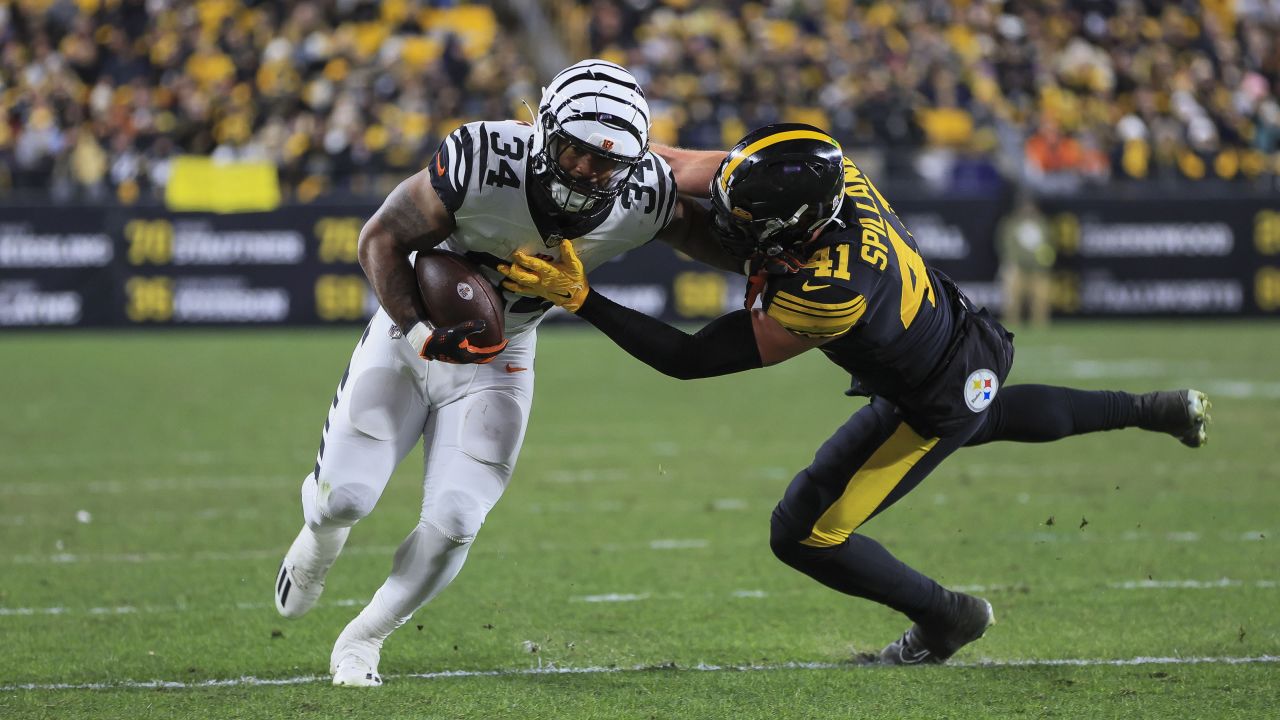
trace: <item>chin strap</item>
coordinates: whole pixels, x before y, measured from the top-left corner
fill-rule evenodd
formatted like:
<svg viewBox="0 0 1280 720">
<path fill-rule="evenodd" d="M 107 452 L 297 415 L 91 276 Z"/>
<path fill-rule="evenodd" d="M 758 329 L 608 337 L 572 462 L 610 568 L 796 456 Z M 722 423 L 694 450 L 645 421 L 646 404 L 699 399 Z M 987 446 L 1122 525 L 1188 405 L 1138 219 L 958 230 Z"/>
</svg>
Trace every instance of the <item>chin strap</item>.
<svg viewBox="0 0 1280 720">
<path fill-rule="evenodd" d="M 744 302 L 744 308 L 750 310 L 754 305 L 759 296 L 762 294 L 767 284 L 767 272 L 763 268 L 747 278 L 747 284 Z"/>
<path fill-rule="evenodd" d="M 744 307 L 750 310 L 754 305 L 755 301 L 765 290 L 769 276 L 794 274 L 804 266 L 805 261 L 791 252 L 775 245 L 766 251 L 758 252 L 745 262 L 744 266 L 747 276 L 747 283 Z"/>
</svg>

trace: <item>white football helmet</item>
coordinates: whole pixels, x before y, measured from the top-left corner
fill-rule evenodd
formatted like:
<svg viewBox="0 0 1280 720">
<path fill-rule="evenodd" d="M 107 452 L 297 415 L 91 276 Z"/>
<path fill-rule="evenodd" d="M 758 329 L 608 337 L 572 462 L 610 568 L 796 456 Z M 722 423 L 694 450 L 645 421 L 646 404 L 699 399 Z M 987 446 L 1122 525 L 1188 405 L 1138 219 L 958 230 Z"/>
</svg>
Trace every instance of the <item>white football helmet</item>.
<svg viewBox="0 0 1280 720">
<path fill-rule="evenodd" d="M 537 127 L 531 151 L 533 176 L 543 185 L 555 207 L 562 212 L 579 213 L 588 211 L 617 196 L 648 150 L 650 121 L 649 109 L 640 86 L 632 74 L 618 65 L 598 59 L 587 59 L 562 70 L 544 89 L 537 113 Z M 608 175 L 595 181 L 573 177 L 560 166 L 559 157 L 570 147 L 588 151 L 615 164 Z"/>
</svg>

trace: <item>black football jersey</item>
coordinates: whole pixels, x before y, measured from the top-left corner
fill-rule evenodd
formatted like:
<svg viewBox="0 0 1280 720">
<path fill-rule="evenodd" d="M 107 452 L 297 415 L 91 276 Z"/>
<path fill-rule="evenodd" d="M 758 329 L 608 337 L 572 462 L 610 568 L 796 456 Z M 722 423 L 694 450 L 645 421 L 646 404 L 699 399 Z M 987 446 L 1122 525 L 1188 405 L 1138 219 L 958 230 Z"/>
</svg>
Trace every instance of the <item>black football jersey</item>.
<svg viewBox="0 0 1280 720">
<path fill-rule="evenodd" d="M 925 263 L 911 235 L 886 200 L 850 159 L 845 158 L 845 197 L 838 217 L 845 226 L 833 223 L 804 249 L 811 254 L 798 274 L 770 276 L 763 298 L 764 311 L 790 331 L 810 336 L 835 338 L 820 347 L 827 357 L 853 375 L 867 393 L 895 399 L 920 386 L 939 365 L 954 334 L 957 320 L 949 290 Z"/>
</svg>

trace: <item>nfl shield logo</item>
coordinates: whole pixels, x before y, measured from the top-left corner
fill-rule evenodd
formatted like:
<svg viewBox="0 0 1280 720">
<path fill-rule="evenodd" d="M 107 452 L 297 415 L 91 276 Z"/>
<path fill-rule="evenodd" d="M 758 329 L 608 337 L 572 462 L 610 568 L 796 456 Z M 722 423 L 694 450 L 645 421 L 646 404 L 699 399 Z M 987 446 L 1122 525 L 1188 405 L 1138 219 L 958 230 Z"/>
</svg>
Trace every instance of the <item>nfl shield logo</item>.
<svg viewBox="0 0 1280 720">
<path fill-rule="evenodd" d="M 999 380 L 990 369 L 980 369 L 970 374 L 967 379 L 963 391 L 966 404 L 972 412 L 977 413 L 986 409 L 993 401 L 999 389 Z"/>
</svg>

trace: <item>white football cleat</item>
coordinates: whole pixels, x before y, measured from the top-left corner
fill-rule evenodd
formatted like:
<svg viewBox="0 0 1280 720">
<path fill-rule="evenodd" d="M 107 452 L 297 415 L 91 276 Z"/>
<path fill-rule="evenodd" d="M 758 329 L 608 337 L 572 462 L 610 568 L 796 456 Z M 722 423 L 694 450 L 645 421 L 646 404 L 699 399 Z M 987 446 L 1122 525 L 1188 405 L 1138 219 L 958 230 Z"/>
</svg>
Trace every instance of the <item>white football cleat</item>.
<svg viewBox="0 0 1280 720">
<path fill-rule="evenodd" d="M 346 540 L 351 528 L 343 528 L 333 531 L 333 537 L 322 540 L 305 524 L 282 561 L 275 585 L 275 603 L 277 611 L 284 617 L 297 618 L 309 611 L 316 603 L 324 588 L 324 579 Z"/>
<path fill-rule="evenodd" d="M 333 676 L 333 685 L 349 687 L 377 687 L 383 684 L 377 669 L 381 649 L 372 643 L 360 641 L 347 641 L 340 635 L 331 656 L 330 672 Z"/>
</svg>

